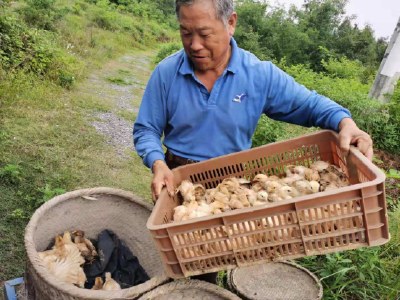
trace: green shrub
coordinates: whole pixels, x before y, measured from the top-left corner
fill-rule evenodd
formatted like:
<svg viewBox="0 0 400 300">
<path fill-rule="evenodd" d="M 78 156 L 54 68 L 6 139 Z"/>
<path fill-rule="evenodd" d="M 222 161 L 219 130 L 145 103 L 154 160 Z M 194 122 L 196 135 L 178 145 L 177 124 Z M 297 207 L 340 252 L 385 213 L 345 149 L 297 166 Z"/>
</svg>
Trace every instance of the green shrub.
<svg viewBox="0 0 400 300">
<path fill-rule="evenodd" d="M 181 43 L 173 42 L 174 43 L 169 43 L 162 46 L 157 55 L 155 58 L 154 62 L 157 64 L 167 57 L 178 51 L 182 49 L 182 45 Z"/>
<path fill-rule="evenodd" d="M 20 11 L 24 18 L 27 23 L 38 28 L 46 30 L 55 30 L 56 28 L 53 21 L 61 19 L 68 11 L 65 9 L 60 9 L 55 6 L 56 0 L 27 0 L 27 6 L 22 8 Z"/>
<path fill-rule="evenodd" d="M 275 143 L 282 134 L 285 128 L 285 123 L 272 120 L 264 115 L 262 115 L 259 121 L 258 125 L 254 134 L 252 138 L 252 147 L 257 147 L 271 143 Z"/>
</svg>

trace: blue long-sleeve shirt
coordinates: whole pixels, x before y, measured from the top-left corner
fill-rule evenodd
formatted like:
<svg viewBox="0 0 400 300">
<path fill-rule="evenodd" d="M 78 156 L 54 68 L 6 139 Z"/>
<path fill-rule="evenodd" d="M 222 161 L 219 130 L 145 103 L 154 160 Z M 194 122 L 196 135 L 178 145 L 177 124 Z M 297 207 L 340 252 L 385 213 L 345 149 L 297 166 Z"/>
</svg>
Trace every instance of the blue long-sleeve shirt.
<svg viewBox="0 0 400 300">
<path fill-rule="evenodd" d="M 351 116 L 349 111 L 327 98 L 307 89 L 270 62 L 261 61 L 252 54 L 238 47 L 233 37 L 231 41 L 232 53 L 230 61 L 222 76 L 216 81 L 211 92 L 196 78 L 192 64 L 186 53 L 182 50 L 163 60 L 156 68 L 152 74 L 145 91 L 133 133 L 135 148 L 146 166 L 150 168 L 156 160 L 164 160 L 164 153 L 160 139 L 165 136 L 163 142 L 170 152 L 183 157 L 201 161 L 244 150 L 250 148 L 253 135 L 260 117 L 263 113 L 272 119 L 309 127 L 314 126 L 338 131 L 339 124 L 342 119 Z"/>
</svg>

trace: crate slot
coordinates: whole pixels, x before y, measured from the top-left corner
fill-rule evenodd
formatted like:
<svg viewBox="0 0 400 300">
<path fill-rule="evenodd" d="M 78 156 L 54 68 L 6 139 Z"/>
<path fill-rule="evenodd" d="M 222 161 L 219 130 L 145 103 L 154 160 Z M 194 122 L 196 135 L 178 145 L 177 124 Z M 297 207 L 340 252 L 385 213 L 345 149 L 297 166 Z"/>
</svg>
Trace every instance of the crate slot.
<svg viewBox="0 0 400 300">
<path fill-rule="evenodd" d="M 321 223 L 319 221 L 323 220 L 324 222 L 331 221 L 342 220 L 353 217 L 362 216 L 363 216 L 363 213 L 361 212 L 357 212 L 359 213 L 345 214 L 341 215 L 327 219 L 321 219 L 304 222 L 300 222 L 301 227 L 302 226 L 309 225 L 316 225 Z"/>
</svg>

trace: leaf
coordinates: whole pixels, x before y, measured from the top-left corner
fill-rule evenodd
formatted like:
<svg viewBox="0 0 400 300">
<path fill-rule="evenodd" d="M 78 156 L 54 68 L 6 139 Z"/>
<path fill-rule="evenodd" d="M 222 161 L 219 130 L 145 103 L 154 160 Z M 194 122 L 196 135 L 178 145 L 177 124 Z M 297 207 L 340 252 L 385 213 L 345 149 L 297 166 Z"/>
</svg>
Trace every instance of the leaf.
<svg viewBox="0 0 400 300">
<path fill-rule="evenodd" d="M 352 263 L 352 260 L 350 259 L 344 259 L 342 260 L 341 261 L 341 262 L 346 263 Z"/>
</svg>

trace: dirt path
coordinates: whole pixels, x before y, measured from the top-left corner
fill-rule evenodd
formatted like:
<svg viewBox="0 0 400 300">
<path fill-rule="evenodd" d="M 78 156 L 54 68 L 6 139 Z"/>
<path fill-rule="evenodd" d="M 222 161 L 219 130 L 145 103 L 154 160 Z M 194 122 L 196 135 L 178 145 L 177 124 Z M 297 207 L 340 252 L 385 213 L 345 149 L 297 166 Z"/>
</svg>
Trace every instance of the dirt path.
<svg viewBox="0 0 400 300">
<path fill-rule="evenodd" d="M 152 62 L 155 53 L 151 52 L 139 52 L 123 56 L 123 57 L 108 63 L 102 69 L 90 74 L 86 82 L 78 88 L 79 92 L 90 97 L 97 97 L 105 107 L 88 115 L 88 124 L 92 125 L 97 131 L 107 137 L 107 142 L 116 148 L 116 155 L 127 158 L 126 151 L 134 151 L 132 136 L 133 123 L 137 116 L 145 87 L 148 80 L 151 74 Z"/>
</svg>

